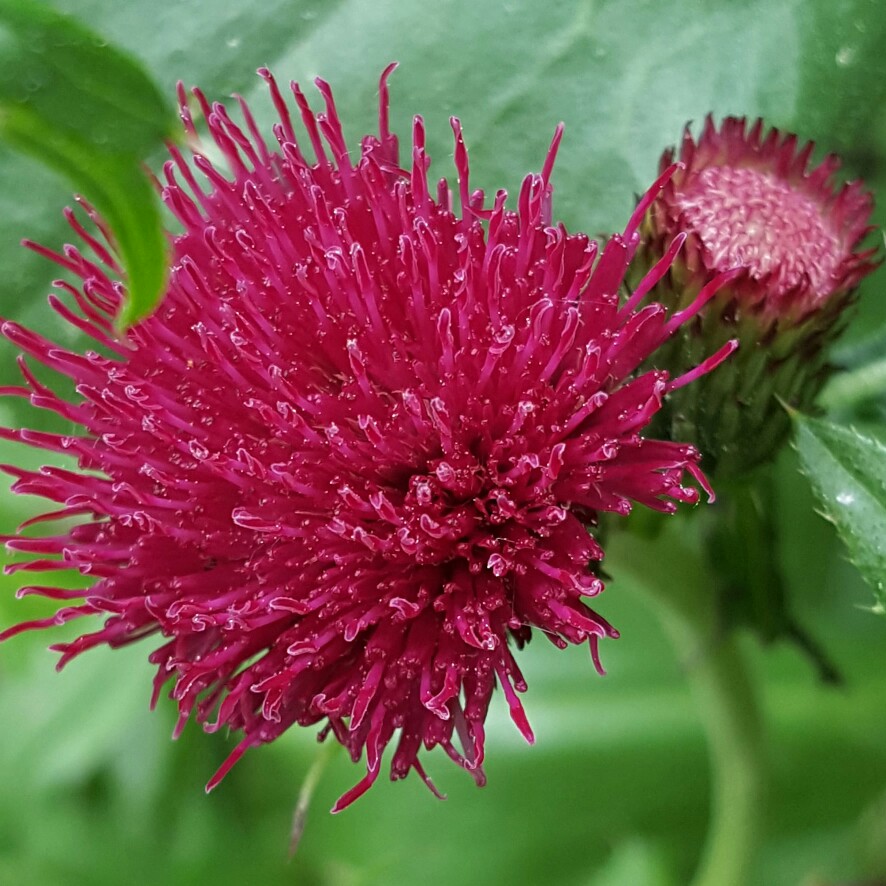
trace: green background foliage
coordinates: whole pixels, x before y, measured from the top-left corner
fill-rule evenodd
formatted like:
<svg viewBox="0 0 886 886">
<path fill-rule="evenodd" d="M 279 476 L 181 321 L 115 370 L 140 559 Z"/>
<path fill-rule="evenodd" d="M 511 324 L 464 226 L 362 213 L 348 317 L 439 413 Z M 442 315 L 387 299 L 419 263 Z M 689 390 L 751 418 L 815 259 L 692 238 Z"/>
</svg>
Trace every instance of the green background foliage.
<svg viewBox="0 0 886 886">
<path fill-rule="evenodd" d="M 439 753 L 427 765 L 449 800 L 436 802 L 416 779 L 378 785 L 353 808 L 333 819 L 325 810 L 361 773 L 339 755 L 319 786 L 299 855 L 287 864 L 289 817 L 316 748 L 311 735 L 300 731 L 248 755 L 208 799 L 201 788 L 234 741 L 190 727 L 176 744 L 167 740 L 175 718 L 171 703 L 147 713 L 150 678 L 145 647 L 91 652 L 57 677 L 43 635 L 14 638 L 0 652 L 0 881 L 38 884 L 197 883 L 290 883 L 341 886 L 399 883 L 679 884 L 686 882 L 704 835 L 709 784 L 703 736 L 675 656 L 615 562 L 599 609 L 623 634 L 603 647 L 608 677 L 598 678 L 582 649 L 558 652 L 538 638 L 521 658 L 531 688 L 525 701 L 538 741 L 527 749 L 497 703 L 488 728 L 489 786 L 480 792 Z M 425 115 L 434 176 L 451 175 L 450 113 L 462 117 L 476 186 L 516 190 L 524 173 L 539 169 L 556 122 L 568 124 L 555 175 L 555 216 L 594 234 L 623 227 L 637 194 L 652 182 L 661 150 L 707 113 L 757 116 L 844 155 L 848 174 L 864 176 L 886 195 L 886 20 L 877 0 L 698 0 L 682 3 L 637 0 L 477 2 L 473 0 L 211 0 L 66 0 L 57 4 L 139 59 L 169 97 L 177 80 L 200 85 L 212 100 L 241 92 L 267 127 L 272 109 L 254 69 L 267 64 L 281 80 L 330 79 L 351 144 L 375 126 L 377 75 L 392 58 L 402 63 L 392 82 L 394 124 L 405 145 L 413 113 Z M 795 454 L 786 451 L 778 466 L 773 508 L 780 543 L 776 551 L 798 619 L 822 642 L 846 678 L 842 690 L 820 688 L 807 661 L 783 644 L 765 650 L 746 638 L 761 680 L 771 732 L 773 789 L 767 810 L 768 838 L 759 883 L 823 884 L 886 876 L 886 622 L 862 610 L 873 600 L 832 528 L 819 518 Z M 70 203 L 69 185 L 34 162 L 0 148 L 0 312 L 70 344 L 76 337 L 53 317 L 43 298 L 58 270 L 17 246 L 23 235 L 55 247 L 67 238 L 60 208 Z M 838 358 L 854 368 L 883 357 L 886 317 L 882 272 L 869 279 Z M 838 413 L 882 437 L 883 399 L 875 390 Z M 14 601 L 15 577 L 0 586 L 1 625 L 46 612 L 37 601 Z M 10 532 L 35 504 L 3 494 L 2 530 Z M 0 418 L 11 425 L 40 422 L 15 403 L 3 402 Z M 0 380 L 16 378 L 11 348 L 0 349 Z M 21 462 L 34 456 L 3 445 L 1 460 Z"/>
</svg>

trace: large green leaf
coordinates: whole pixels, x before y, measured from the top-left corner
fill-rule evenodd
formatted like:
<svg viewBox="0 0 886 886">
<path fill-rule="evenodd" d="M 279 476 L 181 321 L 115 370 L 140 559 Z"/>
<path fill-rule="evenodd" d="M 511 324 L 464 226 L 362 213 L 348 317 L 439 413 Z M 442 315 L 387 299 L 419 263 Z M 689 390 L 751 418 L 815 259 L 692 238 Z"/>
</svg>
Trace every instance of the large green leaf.
<svg viewBox="0 0 886 886">
<path fill-rule="evenodd" d="M 848 548 L 852 561 L 873 587 L 878 597 L 880 612 L 886 607 L 886 446 L 874 438 L 868 437 L 851 428 L 846 428 L 821 420 L 797 416 L 797 445 L 803 470 L 809 478 L 821 504 L 824 515 L 834 524 Z"/>
</svg>

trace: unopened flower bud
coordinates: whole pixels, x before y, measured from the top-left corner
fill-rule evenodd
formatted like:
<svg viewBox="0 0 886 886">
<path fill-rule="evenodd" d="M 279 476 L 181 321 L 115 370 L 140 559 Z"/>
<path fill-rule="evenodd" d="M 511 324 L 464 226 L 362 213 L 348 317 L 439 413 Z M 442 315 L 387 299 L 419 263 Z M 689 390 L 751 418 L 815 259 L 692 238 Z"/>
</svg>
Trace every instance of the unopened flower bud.
<svg viewBox="0 0 886 886">
<path fill-rule="evenodd" d="M 650 208 L 643 223 L 643 242 L 633 267 L 637 281 L 664 256 L 682 244 L 680 252 L 654 291 L 654 297 L 675 310 L 691 303 L 710 278 L 736 267 L 744 270 L 671 340 L 658 365 L 675 373 L 696 363 L 730 339 L 739 339 L 738 353 L 712 374 L 673 394 L 661 416 L 672 439 L 694 439 L 705 455 L 705 465 L 720 476 L 738 476 L 773 456 L 788 435 L 789 419 L 779 400 L 801 410 L 809 408 L 828 375 L 827 346 L 841 331 L 858 282 L 877 266 L 876 249 L 858 249 L 870 230 L 871 196 L 860 181 L 838 186 L 832 181 L 840 161 L 832 155 L 810 170 L 811 142 L 798 149 L 797 136 L 764 129 L 761 119 L 748 129 L 744 118 L 726 118 L 718 130 L 709 116 L 697 143 L 687 127 L 679 153 L 680 166 Z M 676 150 L 670 148 L 661 159 L 662 171 L 673 164 Z"/>
</svg>

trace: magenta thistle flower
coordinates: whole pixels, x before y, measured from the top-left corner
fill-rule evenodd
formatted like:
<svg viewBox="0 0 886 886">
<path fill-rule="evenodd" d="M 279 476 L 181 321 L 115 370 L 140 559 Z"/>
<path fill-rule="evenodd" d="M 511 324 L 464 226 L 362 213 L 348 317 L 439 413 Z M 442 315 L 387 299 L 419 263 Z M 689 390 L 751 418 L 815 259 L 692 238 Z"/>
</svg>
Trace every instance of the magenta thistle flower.
<svg viewBox="0 0 886 886">
<path fill-rule="evenodd" d="M 789 421 L 778 399 L 801 409 L 809 407 L 828 375 L 825 348 L 843 327 L 842 319 L 860 280 L 877 266 L 876 249 L 859 248 L 871 228 L 872 197 L 860 181 L 837 186 L 833 179 L 841 163 L 833 154 L 811 169 L 812 142 L 798 149 L 798 138 L 772 129 L 765 133 L 762 119 L 748 128 L 744 118 L 726 118 L 718 130 L 709 116 L 696 143 L 687 126 L 679 153 L 680 166 L 651 206 L 643 225 L 644 240 L 634 273 L 640 277 L 673 247 L 675 237 L 686 237 L 682 251 L 654 295 L 674 309 L 691 303 L 712 277 L 734 267 L 743 269 L 690 324 L 684 325 L 657 364 L 675 368 L 692 365 L 696 357 L 736 336 L 742 344 L 738 357 L 725 369 L 671 399 L 666 410 L 675 440 L 690 434 L 720 474 L 739 474 L 772 456 L 788 433 Z M 675 150 L 664 151 L 660 165 L 663 171 L 674 164 Z"/>
<path fill-rule="evenodd" d="M 79 470 L 47 467 L 37 472 L 6 466 L 18 492 L 40 495 L 61 507 L 26 524 L 68 518 L 58 535 L 9 538 L 8 546 L 37 556 L 11 570 L 75 569 L 96 580 L 87 592 L 40 586 L 21 590 L 67 602 L 54 616 L 8 629 L 2 637 L 95 614 L 105 618 L 98 630 L 57 646 L 62 664 L 89 648 L 157 637 L 154 702 L 168 682 L 181 714 L 176 733 L 192 715 L 210 731 L 226 726 L 243 737 L 207 787 L 214 787 L 246 749 L 273 740 L 294 724 L 322 724 L 358 760 L 366 753 L 366 775 L 334 808 L 344 809 L 378 778 L 383 750 L 396 739 L 389 772 L 398 779 L 414 768 L 433 791 L 418 752 L 438 745 L 482 785 L 485 717 L 496 685 L 501 688 L 519 731 L 533 741 L 518 694 L 527 688 L 513 655 L 536 627 L 559 648 L 587 642 L 599 670 L 598 641 L 617 632 L 585 602 L 604 588 L 593 567 L 604 554 L 590 531 L 600 512 L 628 513 L 634 501 L 667 513 L 699 496 L 686 475 L 707 489 L 693 446 L 644 438 L 642 431 L 670 392 L 709 370 L 733 349 L 730 344 L 682 377 L 635 370 L 712 296 L 719 282 L 705 288 L 691 306 L 670 315 L 659 305 L 619 305 L 617 292 L 640 237 L 636 229 L 656 191 L 645 197 L 622 236 L 614 236 L 598 257 L 596 244 L 551 223 L 551 170 L 561 133 L 558 129 L 541 174 L 526 177 L 514 212 L 499 191 L 490 208 L 469 183 L 468 161 L 459 123 L 453 119 L 460 210 L 455 209 L 445 181 L 429 190 L 422 118 L 415 118 L 410 167 L 401 170 L 388 124 L 388 74 L 380 80 L 380 135 L 365 137 L 355 159 L 347 149 L 329 86 L 318 80 L 326 112 L 314 115 L 297 85 L 291 87 L 314 157 L 308 160 L 276 82 L 264 71 L 279 117 L 271 149 L 240 100 L 245 129 L 193 91 L 227 171 L 197 153 L 189 163 L 173 145 L 161 194 L 185 230 L 175 238 L 169 289 L 157 313 L 119 338 L 113 330 L 122 295 L 112 241 L 95 213 L 96 235 L 68 216 L 83 245 L 58 254 L 32 246 L 83 281 L 49 300 L 57 312 L 95 341 L 100 352 L 72 353 L 9 321 L 1 329 L 23 352 L 77 384 L 73 403 L 48 389 L 20 359 L 25 384 L 2 392 L 23 397 L 83 429 L 75 436 L 6 429 L 4 437 L 77 457 Z M 182 91 L 181 114 L 190 137 L 198 137 Z M 647 291 L 666 270 L 663 263 L 642 283 Z"/>
</svg>

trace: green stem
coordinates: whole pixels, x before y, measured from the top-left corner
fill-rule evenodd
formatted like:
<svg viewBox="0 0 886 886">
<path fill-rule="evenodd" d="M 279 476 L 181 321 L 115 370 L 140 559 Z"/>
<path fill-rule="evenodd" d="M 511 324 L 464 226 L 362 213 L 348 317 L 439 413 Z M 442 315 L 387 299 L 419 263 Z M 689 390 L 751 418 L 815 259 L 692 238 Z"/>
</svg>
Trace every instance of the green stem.
<svg viewBox="0 0 886 886">
<path fill-rule="evenodd" d="M 698 546 L 691 544 L 697 522 L 673 517 L 668 528 L 653 541 L 622 533 L 610 541 L 607 562 L 616 576 L 630 576 L 632 584 L 653 604 L 683 661 L 707 735 L 712 772 L 711 820 L 707 840 L 692 886 L 747 886 L 754 881 L 754 870 L 764 810 L 765 774 L 763 729 L 759 703 L 745 657 L 734 635 L 724 633 L 719 624 L 713 585 L 706 571 Z"/>
<path fill-rule="evenodd" d="M 320 746 L 312 764 L 302 784 L 297 802 L 293 814 L 290 833 L 289 856 L 290 860 L 295 856 L 303 834 L 311 801 L 322 776 L 331 760 L 342 747 L 337 741 L 330 739 Z"/>
</svg>

